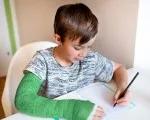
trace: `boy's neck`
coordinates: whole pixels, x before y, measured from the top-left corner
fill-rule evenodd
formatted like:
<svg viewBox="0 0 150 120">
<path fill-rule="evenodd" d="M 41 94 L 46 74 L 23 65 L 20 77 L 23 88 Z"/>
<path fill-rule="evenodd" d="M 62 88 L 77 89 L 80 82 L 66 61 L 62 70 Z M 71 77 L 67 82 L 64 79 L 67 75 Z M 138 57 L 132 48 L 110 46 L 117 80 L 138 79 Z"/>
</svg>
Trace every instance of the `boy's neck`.
<svg viewBox="0 0 150 120">
<path fill-rule="evenodd" d="M 69 61 L 63 56 L 61 48 L 58 46 L 54 48 L 53 52 L 53 56 L 58 63 L 63 67 L 67 67 L 72 65 L 73 63 Z"/>
</svg>

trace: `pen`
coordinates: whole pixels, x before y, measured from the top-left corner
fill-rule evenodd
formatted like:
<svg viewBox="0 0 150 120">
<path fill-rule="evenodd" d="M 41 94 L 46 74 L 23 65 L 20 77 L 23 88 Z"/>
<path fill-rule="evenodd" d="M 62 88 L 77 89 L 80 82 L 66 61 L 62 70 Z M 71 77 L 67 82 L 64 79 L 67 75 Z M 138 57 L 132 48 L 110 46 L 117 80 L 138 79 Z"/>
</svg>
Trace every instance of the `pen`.
<svg viewBox="0 0 150 120">
<path fill-rule="evenodd" d="M 119 99 L 125 95 L 128 89 L 134 81 L 139 74 L 139 73 L 138 71 L 131 81 L 123 92 L 119 95 L 118 99 Z M 113 106 L 114 108 L 117 104 L 117 101 Z"/>
</svg>

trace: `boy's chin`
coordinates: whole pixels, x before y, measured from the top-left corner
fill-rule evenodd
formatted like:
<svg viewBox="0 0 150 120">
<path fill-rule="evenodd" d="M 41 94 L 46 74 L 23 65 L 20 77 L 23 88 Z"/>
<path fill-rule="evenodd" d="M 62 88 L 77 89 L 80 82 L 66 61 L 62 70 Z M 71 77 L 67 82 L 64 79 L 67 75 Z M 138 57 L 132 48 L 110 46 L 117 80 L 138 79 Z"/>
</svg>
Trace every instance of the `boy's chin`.
<svg viewBox="0 0 150 120">
<path fill-rule="evenodd" d="M 80 61 L 80 59 L 75 59 L 71 62 L 74 63 L 76 63 Z"/>
</svg>

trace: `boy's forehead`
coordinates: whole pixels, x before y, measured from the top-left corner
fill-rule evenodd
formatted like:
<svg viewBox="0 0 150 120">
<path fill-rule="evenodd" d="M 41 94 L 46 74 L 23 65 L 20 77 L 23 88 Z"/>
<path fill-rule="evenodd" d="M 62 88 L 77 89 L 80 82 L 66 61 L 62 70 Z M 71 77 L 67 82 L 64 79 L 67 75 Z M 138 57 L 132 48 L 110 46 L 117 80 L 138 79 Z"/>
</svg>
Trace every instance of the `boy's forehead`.
<svg viewBox="0 0 150 120">
<path fill-rule="evenodd" d="M 96 37 L 93 38 L 88 41 L 88 42 L 81 45 L 80 43 L 80 39 L 75 40 L 73 41 L 74 45 L 83 46 L 91 46 L 94 42 Z"/>
</svg>

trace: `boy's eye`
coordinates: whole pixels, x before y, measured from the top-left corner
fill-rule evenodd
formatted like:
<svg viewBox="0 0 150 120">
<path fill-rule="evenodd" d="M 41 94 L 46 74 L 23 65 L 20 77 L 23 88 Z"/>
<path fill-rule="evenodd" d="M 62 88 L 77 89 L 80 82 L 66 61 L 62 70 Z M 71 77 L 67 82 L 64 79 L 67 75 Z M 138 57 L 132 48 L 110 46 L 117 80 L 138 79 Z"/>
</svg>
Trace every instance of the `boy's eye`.
<svg viewBox="0 0 150 120">
<path fill-rule="evenodd" d="M 75 46 L 74 49 L 77 50 L 81 50 L 82 48 L 78 46 Z"/>
</svg>

